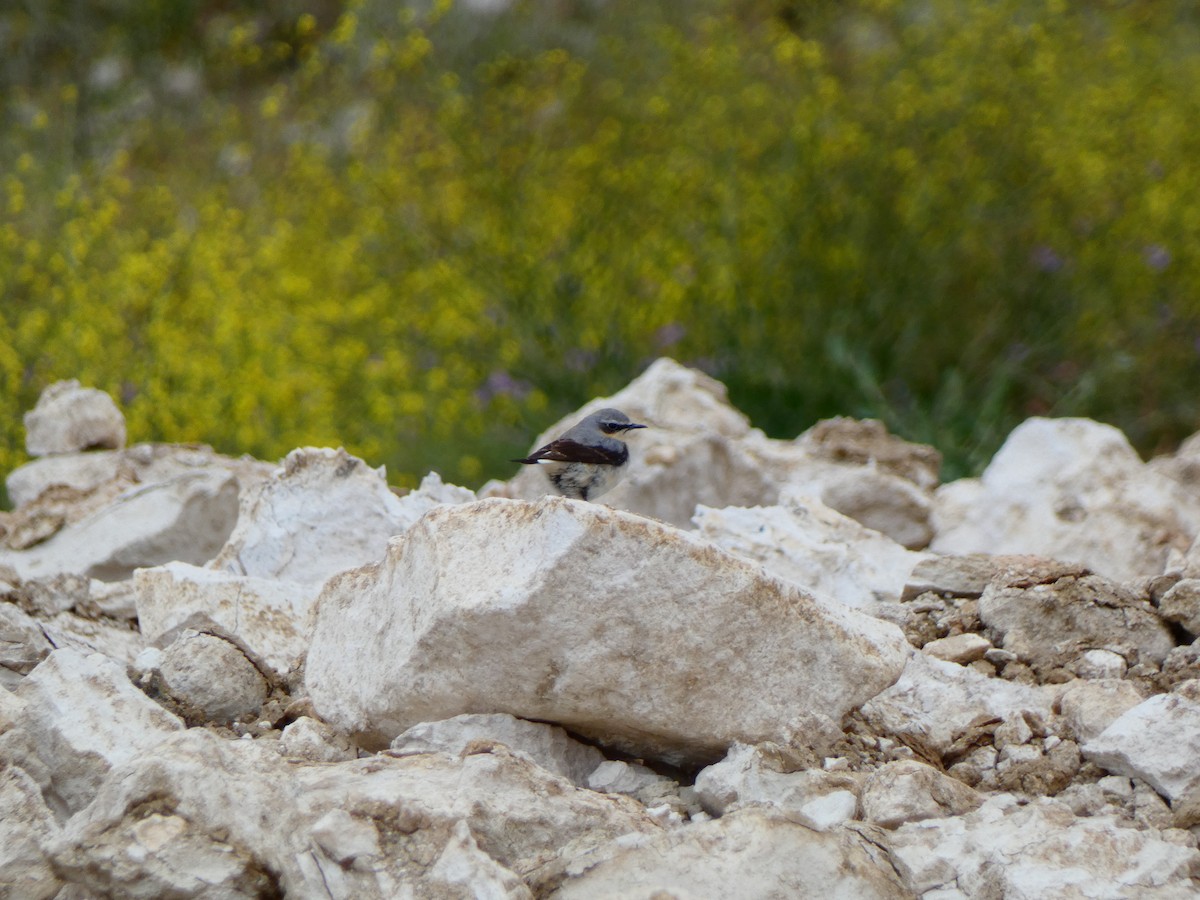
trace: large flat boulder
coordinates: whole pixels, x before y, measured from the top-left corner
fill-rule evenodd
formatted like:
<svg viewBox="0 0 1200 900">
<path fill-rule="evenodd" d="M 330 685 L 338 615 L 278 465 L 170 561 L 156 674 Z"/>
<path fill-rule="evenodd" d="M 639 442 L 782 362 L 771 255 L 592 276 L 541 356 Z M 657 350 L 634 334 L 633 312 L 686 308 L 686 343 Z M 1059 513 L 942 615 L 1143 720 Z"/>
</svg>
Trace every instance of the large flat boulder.
<svg viewBox="0 0 1200 900">
<path fill-rule="evenodd" d="M 382 562 L 331 579 L 318 603 L 317 622 L 306 668 L 307 688 L 321 717 L 379 747 L 413 724 L 468 713 L 500 712 L 556 724 L 629 752 L 676 762 L 713 762 L 735 741 L 788 740 L 804 716 L 815 712 L 837 720 L 893 683 L 903 669 L 908 647 L 896 626 L 860 614 L 775 577 L 685 531 L 606 507 L 555 497 L 533 502 L 492 499 L 434 510 L 391 546 Z"/>
</svg>

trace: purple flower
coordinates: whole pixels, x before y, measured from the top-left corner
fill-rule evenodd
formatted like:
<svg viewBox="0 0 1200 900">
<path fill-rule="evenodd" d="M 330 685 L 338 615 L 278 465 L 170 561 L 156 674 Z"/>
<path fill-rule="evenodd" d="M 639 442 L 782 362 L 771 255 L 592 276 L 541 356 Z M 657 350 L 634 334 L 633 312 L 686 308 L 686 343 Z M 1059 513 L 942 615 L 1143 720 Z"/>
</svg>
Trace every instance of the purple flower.
<svg viewBox="0 0 1200 900">
<path fill-rule="evenodd" d="M 1169 250 L 1160 244 L 1151 244 L 1143 247 L 1143 259 L 1148 268 L 1156 272 L 1161 272 L 1167 268 L 1171 261 L 1171 255 Z"/>
<path fill-rule="evenodd" d="M 1030 258 L 1032 265 L 1040 271 L 1049 273 L 1058 272 L 1064 267 L 1065 261 L 1053 248 L 1044 244 L 1039 244 L 1031 250 Z"/>
<path fill-rule="evenodd" d="M 661 327 L 654 333 L 654 343 L 659 350 L 664 350 L 676 344 L 686 336 L 687 328 L 683 324 L 676 322 L 672 322 Z"/>
<path fill-rule="evenodd" d="M 529 383 L 513 377 L 505 370 L 494 370 L 488 377 L 483 385 L 475 393 L 476 398 L 481 402 L 486 403 L 498 396 L 508 396 L 519 400 L 527 396 L 531 389 Z"/>
</svg>

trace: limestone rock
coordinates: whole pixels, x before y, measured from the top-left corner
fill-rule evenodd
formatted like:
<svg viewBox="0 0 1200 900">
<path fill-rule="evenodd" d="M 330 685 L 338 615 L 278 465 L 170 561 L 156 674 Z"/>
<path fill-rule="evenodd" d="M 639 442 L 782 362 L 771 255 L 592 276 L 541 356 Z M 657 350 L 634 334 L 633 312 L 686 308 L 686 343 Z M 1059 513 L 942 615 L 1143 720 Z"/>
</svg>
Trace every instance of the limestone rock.
<svg viewBox="0 0 1200 900">
<path fill-rule="evenodd" d="M 980 897 L 999 897 L 1027 900 L 1048 897 L 1120 897 L 1181 898 L 1193 896 L 1200 884 L 1194 878 L 1200 871 L 1200 854 L 1193 848 L 1164 840 L 1159 834 L 1122 827 L 1108 815 L 1077 819 L 1066 804 L 1042 797 L 1022 806 L 1015 796 L 1001 793 L 966 815 L 907 823 L 891 833 L 888 847 L 907 873 L 908 888 L 919 896 L 959 900 Z"/>
<path fill-rule="evenodd" d="M 247 576 L 179 563 L 170 564 L 139 570 L 134 577 L 139 622 L 142 634 L 147 641 L 167 645 L 185 628 L 213 630 L 242 642 L 264 660 L 279 677 L 287 677 L 297 668 L 307 651 L 312 611 L 320 586 L 259 577 Z"/>
<path fill-rule="evenodd" d="M 526 721 L 507 714 L 459 715 L 445 720 L 417 724 L 397 736 L 390 744 L 391 751 L 402 754 L 438 751 L 453 754 L 462 753 L 473 741 L 488 741 L 501 743 L 551 772 L 561 776 L 580 786 L 588 786 L 589 777 L 606 759 L 598 750 L 573 739 L 561 728 L 543 723 Z"/>
<path fill-rule="evenodd" d="M 51 783 L 47 798 L 55 805 L 74 813 L 89 802 L 110 769 L 161 743 L 169 735 L 183 726 L 179 720 L 132 686 L 121 667 L 99 655 L 84 656 L 71 649 L 57 649 L 25 678 L 15 693 L 26 704 L 18 724 L 34 741 L 39 757 L 49 767 Z"/>
<path fill-rule="evenodd" d="M 741 898 L 816 897 L 845 900 L 911 897 L 890 861 L 873 836 L 847 828 L 821 832 L 792 821 L 778 813 L 760 809 L 745 809 L 712 821 L 642 839 L 620 841 L 576 859 L 567 867 L 565 880 L 549 896 L 558 900 L 609 898 L 641 900 L 670 897 L 737 897 Z"/>
<path fill-rule="evenodd" d="M 864 820 L 891 830 L 907 822 L 961 815 L 979 807 L 984 801 L 984 796 L 962 783 L 939 772 L 930 766 L 915 760 L 897 760 L 886 764 L 872 773 L 863 783 L 860 803 Z"/>
<path fill-rule="evenodd" d="M 1176 642 L 1148 603 L 1123 587 L 1098 576 L 1088 575 L 1080 577 L 1066 576 L 1047 583 L 1029 584 L 1025 578 L 994 580 L 979 599 L 979 616 L 998 645 L 1012 652 L 1038 672 L 1074 665 L 1083 652 L 1099 646 L 1121 655 L 1130 665 L 1140 662 L 1161 663 Z"/>
<path fill-rule="evenodd" d="M 57 648 L 71 648 L 85 655 L 99 653 L 121 665 L 128 666 L 144 648 L 143 637 L 126 622 L 116 622 L 103 618 L 92 618 L 64 611 L 41 622 L 41 629 L 50 643 Z"/>
<path fill-rule="evenodd" d="M 700 771 L 695 782 L 698 799 L 707 812 L 719 817 L 744 806 L 769 806 L 784 812 L 792 819 L 816 830 L 825 830 L 854 817 L 858 804 L 859 786 L 854 777 L 818 769 L 792 770 L 759 748 L 736 743 L 723 760 Z"/>
<path fill-rule="evenodd" d="M 1118 581 L 1161 574 L 1170 550 L 1186 550 L 1200 525 L 1200 497 L 1181 492 L 1176 481 L 1143 464 L 1123 434 L 1114 428 L 1087 420 L 1032 418 L 1015 428 L 979 479 L 964 479 L 941 487 L 936 494 L 934 516 L 936 535 L 930 547 L 940 553 L 1035 553 L 1084 564 L 1096 572 Z"/>
<path fill-rule="evenodd" d="M 12 690 L 19 684 L 24 675 L 28 674 L 53 648 L 38 622 L 12 603 L 0 603 L 0 686 Z"/>
<path fill-rule="evenodd" d="M 872 612 L 880 603 L 897 602 L 908 575 L 925 556 L 906 550 L 889 538 L 833 510 L 817 500 L 802 496 L 790 490 L 784 492 L 780 505 L 768 507 L 711 509 L 700 505 L 693 520 L 700 534 L 724 549 L 759 562 L 772 573 L 815 592 L 825 594 L 850 607 Z"/>
<path fill-rule="evenodd" d="M 0 894 L 7 897 L 41 900 L 54 897 L 63 886 L 52 870 L 44 849 L 59 832 L 58 824 L 43 800 L 39 785 L 22 769 L 15 765 L 7 765 L 0 772 Z"/>
<path fill-rule="evenodd" d="M 921 649 L 925 653 L 938 659 L 963 665 L 982 659 L 993 644 L 981 635 L 969 632 L 937 639 L 924 644 Z"/>
<path fill-rule="evenodd" d="M 1146 699 L 1117 718 L 1101 733 L 1082 747 L 1086 758 L 1112 772 L 1142 778 L 1172 803 L 1200 784 L 1200 703 L 1174 694 L 1159 694 Z"/>
<path fill-rule="evenodd" d="M 1160 615 L 1168 621 L 1178 623 L 1192 635 L 1200 635 L 1200 579 L 1188 578 L 1178 582 L 1161 597 L 1158 603 Z"/>
<path fill-rule="evenodd" d="M 6 486 L 11 500 L 18 511 L 30 506 L 40 506 L 61 515 L 69 525 L 91 514 L 127 490 L 172 480 L 182 475 L 219 470 L 234 476 L 241 492 L 270 475 L 276 466 L 249 457 L 233 458 L 217 454 L 208 446 L 196 444 L 147 444 L 135 445 L 122 450 L 67 454 L 39 458 L 12 471 L 6 478 Z"/>
<path fill-rule="evenodd" d="M 987 677 L 971 669 L 914 652 L 910 658 L 900 679 L 892 686 L 864 704 L 860 713 L 876 733 L 893 736 L 942 757 L 958 742 L 957 753 L 965 752 L 961 739 L 968 737 L 976 720 L 999 720 L 1015 711 L 1028 710 L 1046 720 L 1050 719 L 1053 694 L 1047 689 Z"/>
<path fill-rule="evenodd" d="M 1142 696 L 1132 684 L 1120 679 L 1078 680 L 1067 686 L 1056 703 L 1056 708 L 1078 742 L 1087 742 L 1096 737 L 1125 712 L 1142 702 Z"/>
<path fill-rule="evenodd" d="M 92 388 L 83 388 L 77 380 L 55 382 L 43 391 L 34 409 L 25 414 L 26 448 L 31 457 L 60 453 L 68 453 L 96 448 L 119 449 L 125 445 L 126 433 L 124 417 L 110 396 L 105 392 Z"/>
<path fill-rule="evenodd" d="M 794 719 L 809 710 L 837 719 L 893 682 L 903 666 L 906 646 L 897 628 L 806 593 L 684 531 L 594 504 L 551 497 L 533 503 L 495 499 L 435 509 L 390 546 L 384 561 L 330 580 L 321 599 L 305 675 L 312 700 L 321 717 L 377 746 L 414 724 L 469 712 L 502 712 L 557 724 L 632 753 L 671 761 L 711 761 L 736 740 L 753 742 L 786 737 Z"/>
<path fill-rule="evenodd" d="M 236 479 L 227 470 L 193 471 L 159 482 L 130 488 L 74 524 L 64 526 L 45 541 L 25 551 L 0 551 L 0 565 L 9 565 L 23 580 L 44 577 L 70 572 L 111 582 L 129 577 L 136 568 L 177 560 L 201 564 L 212 558 L 223 545 L 237 518 L 238 488 Z"/>
<path fill-rule="evenodd" d="M 357 752 L 348 739 L 338 733 L 326 723 L 307 716 L 301 716 L 283 728 L 280 738 L 280 751 L 283 755 L 300 758 L 315 762 L 339 762 L 357 757 Z"/>
<path fill-rule="evenodd" d="M 817 497 L 829 507 L 860 522 L 863 526 L 884 534 L 905 548 L 918 550 L 928 546 L 934 534 L 931 522 L 933 504 L 929 490 L 923 490 L 905 479 L 871 467 L 810 463 L 796 468 L 789 482 L 793 490 L 799 490 Z"/>
<path fill-rule="evenodd" d="M 258 714 L 270 692 L 268 682 L 240 648 L 221 637 L 189 629 L 183 631 L 165 650 L 159 669 L 162 687 L 189 720 L 219 724 L 227 724 Z"/>
<path fill-rule="evenodd" d="M 380 757 L 336 763 L 306 764 L 286 760 L 261 742 L 223 739 L 208 731 L 192 728 L 112 772 L 89 807 L 68 822 L 52 853 L 56 870 L 65 881 L 107 894 L 134 897 L 193 896 L 202 891 L 229 896 L 285 895 L 384 898 L 410 891 L 414 897 L 471 895 L 470 888 L 438 893 L 473 872 L 487 875 L 480 885 L 503 883 L 506 891 L 488 896 L 526 896 L 510 873 L 536 882 L 542 869 L 557 860 L 559 852 L 582 853 L 628 833 L 656 833 L 660 828 L 631 801 L 582 790 L 501 749 L 454 758 L 435 753 L 399 758 Z"/>
</svg>

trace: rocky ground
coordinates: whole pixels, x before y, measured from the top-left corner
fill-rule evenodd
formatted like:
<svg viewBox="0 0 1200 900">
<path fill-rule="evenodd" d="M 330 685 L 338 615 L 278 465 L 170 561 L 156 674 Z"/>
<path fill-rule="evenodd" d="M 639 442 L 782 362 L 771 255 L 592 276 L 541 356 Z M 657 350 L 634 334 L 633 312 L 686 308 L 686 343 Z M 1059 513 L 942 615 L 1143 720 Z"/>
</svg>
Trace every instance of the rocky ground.
<svg viewBox="0 0 1200 900">
<path fill-rule="evenodd" d="M 50 388 L 26 420 L 32 462 L 7 476 L 14 508 L 0 522 L 0 894 L 13 897 L 580 898 L 1184 898 L 1200 888 L 1200 440 L 1145 464 L 1116 429 L 1090 421 L 1031 419 L 1013 432 L 981 477 L 940 485 L 938 452 L 893 438 L 875 421 L 824 421 L 793 441 L 770 440 L 750 426 L 712 379 L 662 359 L 623 391 L 579 411 L 614 405 L 652 427 L 634 435 L 632 472 L 600 505 L 549 497 L 536 470 L 473 493 L 431 476 L 406 496 L 390 490 L 382 472 L 340 450 L 296 449 L 279 465 L 221 456 L 202 446 L 126 445 L 123 419 L 110 397 L 68 382 Z"/>
</svg>

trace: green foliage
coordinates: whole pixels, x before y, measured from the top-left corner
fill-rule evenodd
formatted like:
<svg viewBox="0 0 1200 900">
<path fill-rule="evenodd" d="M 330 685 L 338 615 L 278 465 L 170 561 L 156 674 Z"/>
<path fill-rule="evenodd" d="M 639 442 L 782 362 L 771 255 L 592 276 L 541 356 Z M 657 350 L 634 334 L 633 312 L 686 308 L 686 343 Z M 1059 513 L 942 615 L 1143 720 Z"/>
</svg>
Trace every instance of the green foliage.
<svg viewBox="0 0 1200 900">
<path fill-rule="evenodd" d="M 663 353 L 709 370 L 729 384 L 733 401 L 771 433 L 790 437 L 824 415 L 877 415 L 903 436 L 937 444 L 954 476 L 978 469 L 1013 425 L 1032 413 L 1089 415 L 1120 425 L 1145 452 L 1164 448 L 1196 429 L 1200 372 L 1200 30 L 1189 6 L 1008 0 L 861 0 L 848 4 L 523 2 L 502 13 L 379 3 L 210 4 L 201 0 L 113 3 L 73 17 L 75 47 L 96 47 L 85 65 L 50 41 L 52 14 L 0 13 L 0 34 L 37 36 L 38 64 L 9 56 L 0 106 L 0 471 L 23 460 L 20 415 L 48 382 L 70 376 L 113 393 L 125 409 L 132 440 L 194 440 L 271 459 L 302 443 L 343 445 L 409 484 L 430 468 L 468 485 L 499 474 L 547 421 L 623 384 Z"/>
</svg>

